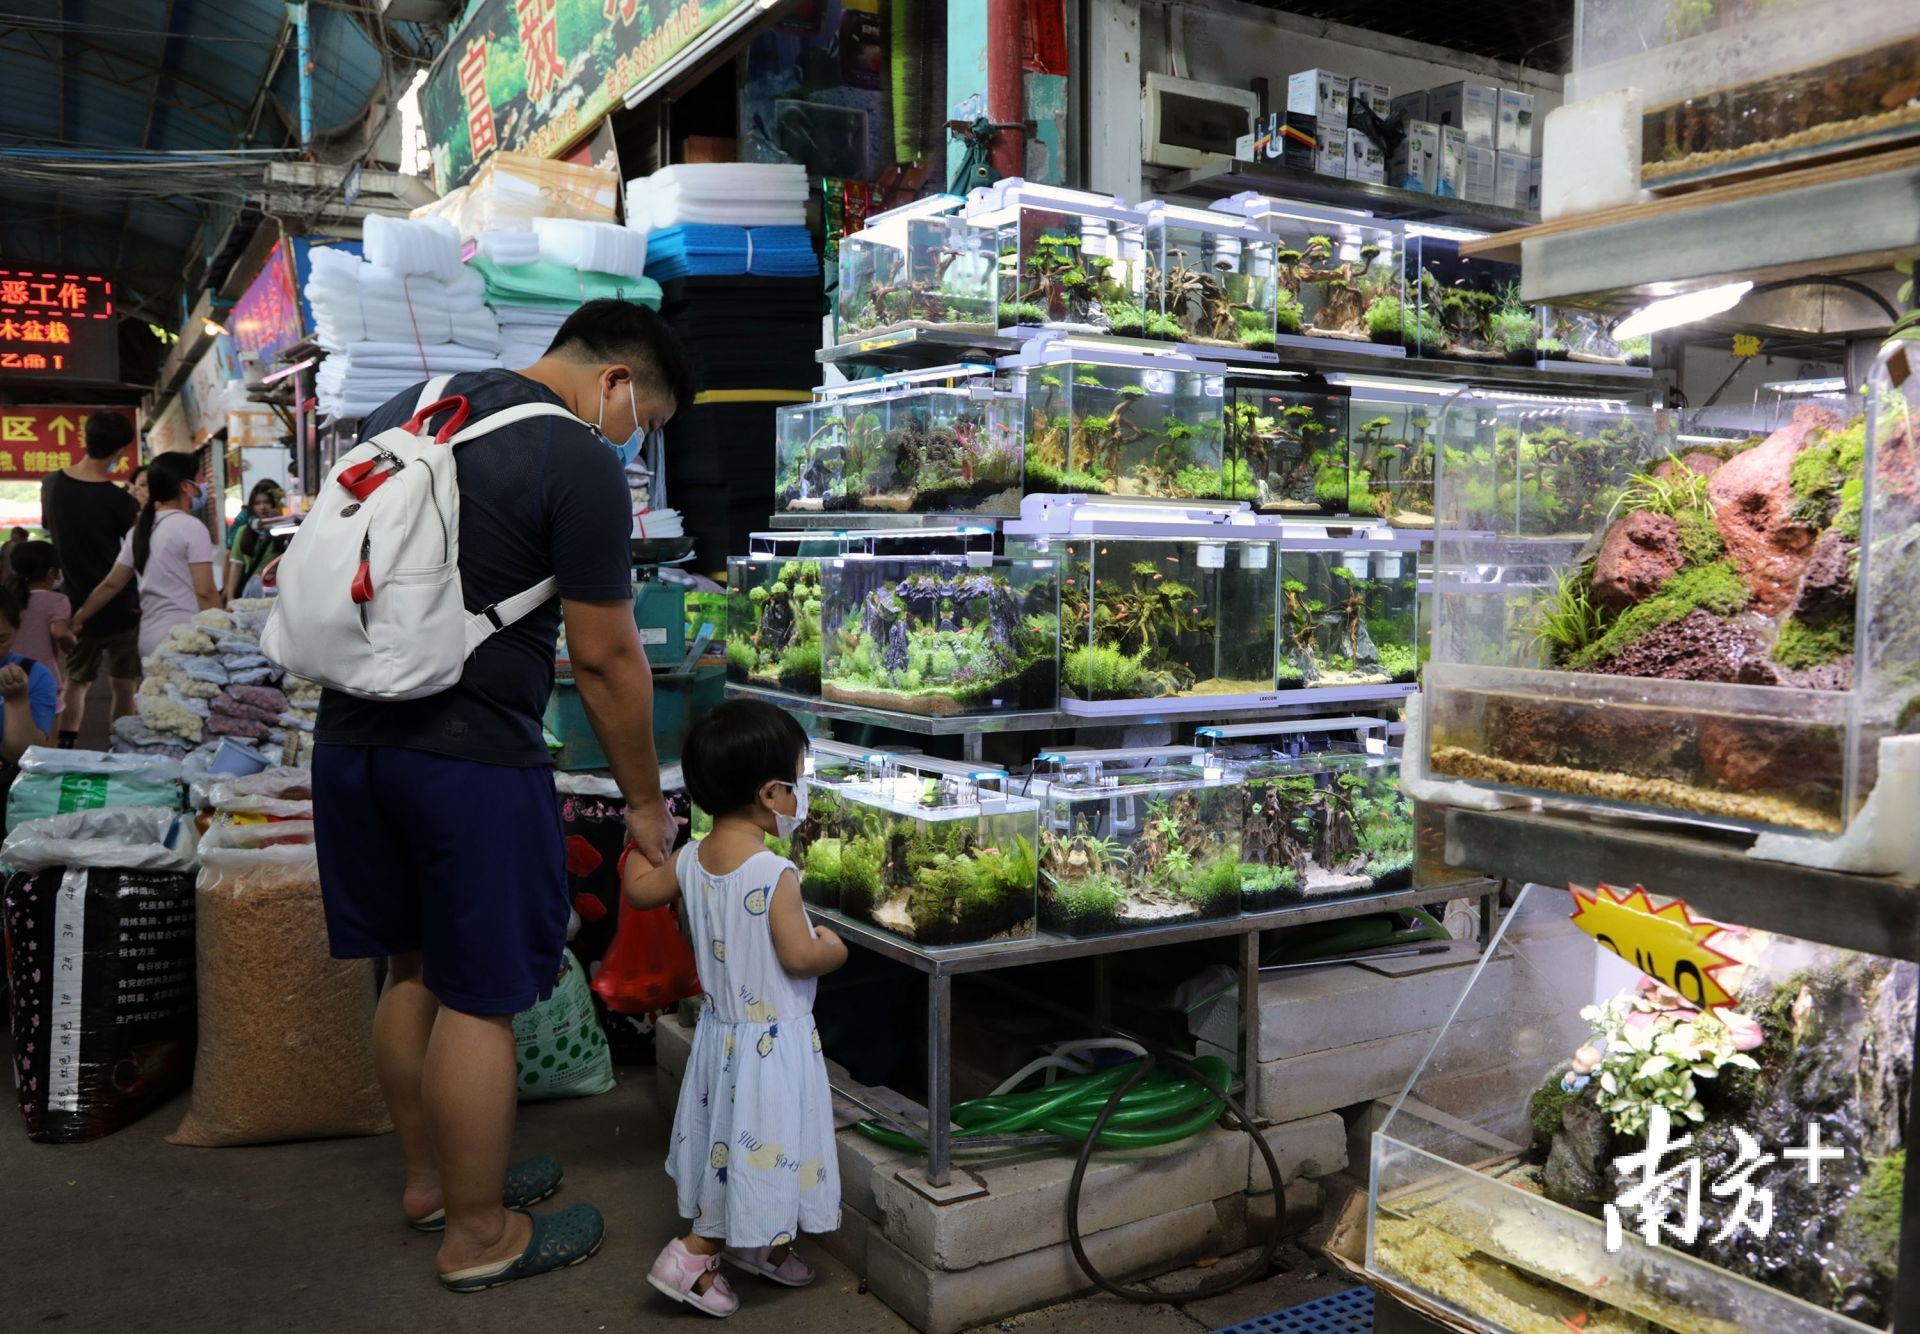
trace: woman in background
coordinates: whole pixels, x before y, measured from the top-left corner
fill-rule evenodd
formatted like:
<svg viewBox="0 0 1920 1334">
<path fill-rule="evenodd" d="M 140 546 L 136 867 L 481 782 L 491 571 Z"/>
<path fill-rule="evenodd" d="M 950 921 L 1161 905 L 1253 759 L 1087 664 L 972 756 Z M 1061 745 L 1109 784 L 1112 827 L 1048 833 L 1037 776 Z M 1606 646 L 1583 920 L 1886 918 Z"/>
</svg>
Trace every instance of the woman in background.
<svg viewBox="0 0 1920 1334">
<path fill-rule="evenodd" d="M 246 512 L 238 520 L 229 548 L 224 587 L 228 603 L 242 597 L 259 597 L 263 591 L 257 583 L 268 566 L 285 551 L 289 540 L 272 536 L 268 527 L 282 511 L 285 496 L 278 483 L 270 479 L 262 479 L 251 489 Z"/>
<path fill-rule="evenodd" d="M 140 599 L 139 652 L 143 658 L 152 655 L 175 626 L 188 624 L 199 611 L 219 607 L 220 600 L 212 579 L 213 544 L 200 512 L 206 503 L 206 492 L 196 478 L 196 465 L 192 456 L 170 453 L 158 456 L 146 471 L 149 496 L 112 569 L 72 619 L 72 632 L 79 634 L 87 620 L 137 577 Z"/>
</svg>

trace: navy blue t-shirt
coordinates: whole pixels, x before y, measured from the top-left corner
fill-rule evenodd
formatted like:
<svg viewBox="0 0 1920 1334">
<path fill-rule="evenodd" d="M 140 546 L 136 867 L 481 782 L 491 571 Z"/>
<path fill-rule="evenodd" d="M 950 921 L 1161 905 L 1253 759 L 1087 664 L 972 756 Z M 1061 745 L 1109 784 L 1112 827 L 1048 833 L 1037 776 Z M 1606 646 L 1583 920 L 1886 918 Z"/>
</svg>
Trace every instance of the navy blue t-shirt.
<svg viewBox="0 0 1920 1334">
<path fill-rule="evenodd" d="M 617 456 L 589 427 L 556 416 L 511 425 L 459 447 L 457 474 L 461 502 L 459 564 L 466 607 L 475 613 L 551 577 L 558 579 L 559 596 L 487 639 L 468 661 L 460 683 L 441 694 L 404 702 L 369 701 L 327 690 L 321 698 L 316 738 L 322 744 L 402 747 L 487 763 L 533 767 L 552 763 L 543 736 L 542 717 L 553 686 L 555 652 L 561 616 L 560 600 L 605 601 L 631 597 L 631 500 Z M 473 421 L 516 403 L 562 401 L 551 390 L 511 371 L 492 370 L 455 376 L 446 392 L 467 397 Z M 413 414 L 422 385 L 393 398 L 364 422 L 363 439 L 403 423 Z"/>
</svg>

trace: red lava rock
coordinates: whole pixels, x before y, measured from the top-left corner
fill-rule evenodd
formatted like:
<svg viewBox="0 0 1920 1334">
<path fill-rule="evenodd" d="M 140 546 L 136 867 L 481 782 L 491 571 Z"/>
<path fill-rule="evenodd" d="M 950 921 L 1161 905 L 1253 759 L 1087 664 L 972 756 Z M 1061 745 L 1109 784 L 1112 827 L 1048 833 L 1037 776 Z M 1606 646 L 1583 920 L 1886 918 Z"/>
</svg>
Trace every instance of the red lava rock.
<svg viewBox="0 0 1920 1334">
<path fill-rule="evenodd" d="M 1615 523 L 1607 532 L 1595 562 L 1593 581 L 1593 601 L 1603 606 L 1622 609 L 1646 599 L 1684 566 L 1677 522 L 1669 516 L 1636 510 Z"/>
<path fill-rule="evenodd" d="M 1856 545 L 1831 529 L 1821 534 L 1812 550 L 1792 612 L 1794 617 L 1815 621 L 1853 615 L 1855 604 L 1855 586 L 1853 572 Z"/>
<path fill-rule="evenodd" d="M 1653 476 L 1663 480 L 1671 476 L 1676 466 L 1684 467 L 1702 477 L 1709 477 L 1722 466 L 1725 460 L 1716 455 L 1695 451 L 1690 451 L 1677 460 L 1669 459 L 1658 465 L 1653 471 Z"/>
<path fill-rule="evenodd" d="M 1812 404 L 1797 407 L 1792 423 L 1774 432 L 1760 445 L 1734 457 L 1716 470 L 1709 483 L 1709 499 L 1729 556 L 1754 592 L 1756 610 L 1775 617 L 1792 605 L 1811 554 L 1815 533 L 1804 524 L 1792 521 L 1791 465 L 1816 427 L 1839 428 L 1843 423 L 1839 415 Z"/>
<path fill-rule="evenodd" d="M 1754 616 L 1724 619 L 1704 610 L 1696 610 L 1685 617 L 1648 632 L 1609 659 L 1593 668 L 1596 673 L 1660 679 L 1750 684 L 1776 684 L 1778 671 L 1767 659 L 1767 623 Z"/>
<path fill-rule="evenodd" d="M 1696 721 L 1698 753 L 1707 777 L 1724 788 L 1744 792 L 1763 791 L 1785 793 L 1841 783 L 1845 763 L 1839 730 L 1786 723 L 1763 723 L 1750 719 L 1730 719 L 1702 713 Z"/>
</svg>

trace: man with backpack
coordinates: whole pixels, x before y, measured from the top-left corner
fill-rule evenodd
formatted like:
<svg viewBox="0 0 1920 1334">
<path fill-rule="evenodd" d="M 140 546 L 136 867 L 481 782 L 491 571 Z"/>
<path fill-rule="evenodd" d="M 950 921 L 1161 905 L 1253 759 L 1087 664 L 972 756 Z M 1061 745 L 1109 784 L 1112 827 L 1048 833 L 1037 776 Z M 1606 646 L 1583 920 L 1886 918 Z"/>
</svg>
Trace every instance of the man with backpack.
<svg viewBox="0 0 1920 1334">
<path fill-rule="evenodd" d="M 524 1209 L 557 1189 L 561 1168 L 551 1157 L 508 1166 L 518 1087 L 512 1016 L 550 994 L 560 973 L 568 915 L 562 826 L 542 723 L 562 624 L 580 694 L 628 803 L 630 836 L 642 855 L 658 864 L 673 844 L 653 749 L 651 677 L 631 606 L 631 503 L 622 464 L 692 396 L 689 368 L 668 327 L 655 312 L 620 300 L 586 303 L 562 325 L 546 355 L 527 370 L 465 373 L 398 396 L 364 422 L 361 443 L 335 467 L 280 565 L 280 597 L 263 643 L 271 657 L 330 686 L 321 699 L 312 769 L 317 849 L 333 955 L 391 959 L 375 1026 L 376 1066 L 407 1163 L 402 1212 L 414 1228 L 444 1232 L 436 1264 L 443 1285 L 470 1292 L 579 1262 L 597 1249 L 604 1225 L 589 1204 L 534 1217 Z"/>
</svg>

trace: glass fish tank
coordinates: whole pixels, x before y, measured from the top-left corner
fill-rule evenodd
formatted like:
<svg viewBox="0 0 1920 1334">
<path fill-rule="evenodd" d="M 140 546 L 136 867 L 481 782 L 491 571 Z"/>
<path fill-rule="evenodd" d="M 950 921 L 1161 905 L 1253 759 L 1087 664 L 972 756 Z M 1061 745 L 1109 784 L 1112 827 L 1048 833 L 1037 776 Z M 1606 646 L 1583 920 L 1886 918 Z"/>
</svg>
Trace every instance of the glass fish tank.
<svg viewBox="0 0 1920 1334">
<path fill-rule="evenodd" d="M 1247 220 L 1213 211 L 1156 203 L 1142 207 L 1145 215 L 1145 303 L 1148 310 L 1170 319 L 1178 331 L 1174 341 L 1199 347 L 1269 352 L 1274 348 L 1277 293 L 1277 239 Z"/>
<path fill-rule="evenodd" d="M 1492 417 L 1503 445 L 1442 468 L 1426 746 L 1432 772 L 1489 787 L 1744 826 L 1825 835 L 1843 832 L 1875 783 L 1879 738 L 1920 727 L 1920 616 L 1911 592 L 1920 571 L 1920 469 L 1905 397 L 1891 389 L 1883 360 L 1864 416 L 1806 403 L 1767 437 L 1682 446 L 1660 413 L 1605 405 L 1504 404 L 1487 395 L 1463 395 L 1447 409 Z M 1450 516 L 1493 520 L 1491 532 L 1451 531 Z"/>
<path fill-rule="evenodd" d="M 1223 381 L 1219 372 L 1190 357 L 1097 350 L 1077 345 L 1043 344 L 1001 364 L 1015 375 L 1026 402 L 1025 464 L 1027 492 L 1096 494 L 1160 498 L 1218 499 L 1248 487 L 1248 478 L 1225 458 Z"/>
<path fill-rule="evenodd" d="M 1348 512 L 1358 518 L 1383 519 L 1394 528 L 1431 529 L 1435 523 L 1434 500 L 1438 425 L 1445 402 L 1456 392 L 1452 386 L 1349 379 L 1351 435 Z"/>
<path fill-rule="evenodd" d="M 1531 884 L 1503 917 L 1493 946 L 1370 1146 L 1366 1268 L 1443 1312 L 1456 1327 L 1562 1334 L 1565 1330 L 1853 1333 L 1884 1329 L 1894 1320 L 1906 1155 L 1905 1099 L 1886 1092 L 1906 1085 L 1915 965 L 1697 918 L 1705 947 L 1727 962 L 1711 969 L 1713 991 L 1658 950 L 1661 978 L 1643 973 L 1579 927 L 1568 892 Z M 1582 894 L 1581 915 L 1617 935 L 1634 918 L 1605 890 Z M 1667 1146 L 1653 1165 L 1634 1161 L 1656 1136 Z M 1639 1192 L 1666 1177 L 1646 1207 Z M 1817 1185 L 1806 1153 L 1820 1151 Z M 1651 896 L 1647 910 L 1676 902 Z"/>
<path fill-rule="evenodd" d="M 1913 92 L 1920 65 L 1920 21 L 1910 6 L 1873 0 L 1766 0 L 1581 0 L 1576 9 L 1574 59 L 1565 84 L 1569 103 L 1625 89 L 1636 89 L 1642 109 L 1641 180 L 1646 189 L 1658 190 L 1807 163 L 1920 135 L 1920 100 Z"/>
<path fill-rule="evenodd" d="M 839 908 L 839 878 L 807 873 L 810 850 L 819 843 L 843 839 L 845 822 L 844 789 L 885 772 L 893 757 L 887 753 L 817 738 L 810 743 L 806 764 L 809 787 L 809 815 L 790 837 L 782 853 L 801 870 L 802 900 L 813 906 L 831 909 Z"/>
<path fill-rule="evenodd" d="M 1320 539 L 1290 539 L 1281 556 L 1277 685 L 1282 690 L 1319 690 L 1324 698 L 1365 698 L 1382 686 L 1414 684 L 1418 669 L 1418 548 L 1396 538 L 1347 537 Z"/>
<path fill-rule="evenodd" d="M 850 555 L 827 563 L 826 659 L 822 695 L 828 701 L 933 717 L 1053 710 L 1058 702 L 1059 594 L 1057 563 L 1051 560 L 986 556 L 907 560 L 884 556 Z"/>
<path fill-rule="evenodd" d="M 869 217 L 863 229 L 840 243 L 836 338 L 843 344 L 917 329 L 990 335 L 998 331 L 995 235 L 956 215 L 963 202 L 958 196 L 936 195 Z"/>
<path fill-rule="evenodd" d="M 1262 911 L 1304 902 L 1328 901 L 1411 886 L 1414 860 L 1413 805 L 1400 792 L 1398 754 L 1384 745 L 1385 718 L 1334 718 L 1200 728 L 1194 738 L 1209 747 L 1207 765 L 1240 775 L 1246 790 L 1241 841 L 1242 909 Z"/>
<path fill-rule="evenodd" d="M 850 446 L 847 415 L 843 401 L 830 399 L 776 408 L 775 417 L 775 495 L 778 512 L 799 514 L 848 511 L 850 453 L 854 459 L 878 452 L 878 440 L 863 439 L 858 447 Z"/>
<path fill-rule="evenodd" d="M 1006 525 L 1008 550 L 1057 562 L 1059 570 L 1061 641 L 1060 709 L 1087 716 L 1138 713 L 1146 702 L 1166 712 L 1255 707 L 1275 699 L 1273 610 L 1278 576 L 1278 523 L 1257 519 L 1242 502 L 1201 507 L 1168 503 L 1125 505 L 1079 497 L 1034 496 L 1023 502 L 1022 518 Z"/>
<path fill-rule="evenodd" d="M 1542 306 L 1540 310 L 1541 327 L 1536 346 L 1540 366 L 1548 368 L 1564 363 L 1581 370 L 1619 370 L 1627 374 L 1640 375 L 1651 366 L 1651 337 L 1647 335 L 1618 340 L 1613 337 L 1604 318 L 1590 311 Z"/>
<path fill-rule="evenodd" d="M 1040 802 L 1039 919 L 1043 929 L 1071 936 L 1091 936 L 1238 914 L 1241 895 L 1240 843 L 1243 792 L 1237 777 L 1205 768 L 1200 750 L 1176 747 L 1171 750 L 1087 751 L 1041 756 L 1055 776 L 1032 781 L 1031 790 Z"/>
<path fill-rule="evenodd" d="M 1403 318 L 1405 299 L 1400 225 L 1352 212 L 1285 201 L 1249 192 L 1214 204 L 1215 210 L 1237 214 L 1276 238 L 1279 285 L 1276 326 L 1280 346 L 1353 345 L 1388 356 L 1404 356 Z"/>
<path fill-rule="evenodd" d="M 1035 933 L 1039 802 L 1008 792 L 1005 771 L 916 756 L 895 756 L 885 770 L 837 790 L 841 815 L 835 836 L 810 845 L 805 878 L 835 890 L 840 914 L 927 947 L 1029 938 Z"/>
<path fill-rule="evenodd" d="M 1409 355 L 1534 366 L 1540 321 L 1537 310 L 1520 299 L 1520 265 L 1460 254 L 1461 234 L 1429 235 L 1416 224 L 1407 224 L 1405 241 L 1407 294 L 1403 337 Z"/>
<path fill-rule="evenodd" d="M 1297 376 L 1242 371 L 1229 375 L 1224 389 L 1229 469 L 1235 481 L 1234 493 L 1222 498 L 1249 500 L 1259 513 L 1287 515 L 1341 514 L 1349 510 L 1349 396 L 1346 390 Z"/>
<path fill-rule="evenodd" d="M 1135 337 L 1174 337 L 1172 321 L 1156 313 L 1150 317 L 1144 303 L 1144 241 L 1142 216 L 1114 197 L 1008 179 L 970 193 L 963 216 L 969 225 L 983 229 L 992 237 L 996 255 L 997 315 L 1002 331 L 1042 330 L 1106 333 Z"/>
</svg>

